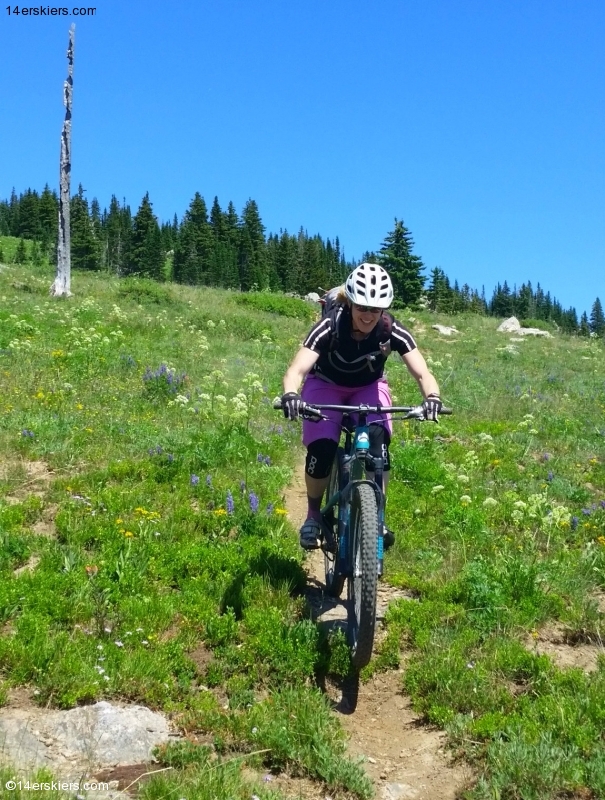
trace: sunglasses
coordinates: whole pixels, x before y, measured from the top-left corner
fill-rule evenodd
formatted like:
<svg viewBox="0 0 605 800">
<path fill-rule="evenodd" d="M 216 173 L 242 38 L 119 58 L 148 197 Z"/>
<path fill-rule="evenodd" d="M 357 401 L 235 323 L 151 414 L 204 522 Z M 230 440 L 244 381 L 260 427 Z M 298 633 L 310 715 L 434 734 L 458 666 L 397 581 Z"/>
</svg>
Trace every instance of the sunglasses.
<svg viewBox="0 0 605 800">
<path fill-rule="evenodd" d="M 374 314 L 380 312 L 382 309 L 375 307 L 367 306 L 356 304 L 354 304 L 356 309 L 361 312 L 364 313 L 368 312 Z"/>
</svg>

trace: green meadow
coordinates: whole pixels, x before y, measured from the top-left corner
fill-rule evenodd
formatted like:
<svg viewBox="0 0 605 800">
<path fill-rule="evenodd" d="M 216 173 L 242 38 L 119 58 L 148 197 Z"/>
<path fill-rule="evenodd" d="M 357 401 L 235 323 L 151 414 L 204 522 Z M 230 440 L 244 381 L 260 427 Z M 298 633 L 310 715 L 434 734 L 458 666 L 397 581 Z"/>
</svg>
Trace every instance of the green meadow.
<svg viewBox="0 0 605 800">
<path fill-rule="evenodd" d="M 103 699 L 141 703 L 165 713 L 188 738 L 158 751 L 159 766 L 174 767 L 143 785 L 139 798 L 279 799 L 270 783 L 251 784 L 243 767 L 307 777 L 332 798 L 370 798 L 373 790 L 361 763 L 348 757 L 345 734 L 319 686 L 325 676 L 341 680 L 350 668 L 342 636 L 325 637 L 312 622 L 302 596 L 306 576 L 296 534 L 286 518 L 283 494 L 301 460 L 300 428 L 272 409 L 284 370 L 318 312 L 304 301 L 269 293 L 247 294 L 81 272 L 72 275 L 72 299 L 50 298 L 53 271 L 46 264 L 4 264 L 0 272 L 0 706 L 12 688 L 25 686 L 39 705 L 65 709 Z M 397 316 L 415 335 L 455 414 L 438 425 L 395 423 L 387 519 L 398 539 L 386 559 L 386 581 L 410 594 L 388 607 L 385 636 L 361 679 L 405 665 L 401 684 L 426 722 L 445 729 L 454 756 L 470 764 L 477 781 L 463 795 L 468 800 L 534 800 L 605 797 L 605 658 L 599 656 L 592 671 L 562 666 L 538 650 L 542 630 L 556 628 L 570 648 L 602 644 L 605 606 L 605 385 L 603 341 L 562 335 L 512 342 L 493 318 L 401 311 Z M 388 375 L 397 403 L 416 404 L 419 392 L 402 364 L 390 359 Z M 461 334 L 448 339 L 430 327 L 435 323 L 455 324 Z M 1 238 L 4 260 L 11 262 L 17 241 Z"/>
</svg>

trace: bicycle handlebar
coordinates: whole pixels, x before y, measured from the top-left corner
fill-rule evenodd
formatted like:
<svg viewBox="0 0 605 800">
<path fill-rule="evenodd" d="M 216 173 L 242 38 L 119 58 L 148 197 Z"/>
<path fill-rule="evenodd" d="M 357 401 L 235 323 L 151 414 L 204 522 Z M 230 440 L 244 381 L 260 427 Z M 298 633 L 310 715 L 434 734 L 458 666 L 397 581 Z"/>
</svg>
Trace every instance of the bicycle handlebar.
<svg viewBox="0 0 605 800">
<path fill-rule="evenodd" d="M 301 410 L 301 416 L 305 418 L 318 421 L 327 418 L 320 411 L 331 410 L 347 413 L 357 413 L 361 412 L 381 414 L 386 413 L 402 413 L 406 415 L 402 417 L 397 418 L 401 420 L 414 419 L 421 421 L 425 421 L 424 410 L 422 404 L 415 406 L 389 406 L 361 404 L 355 406 L 328 404 L 308 404 L 306 402 Z M 281 398 L 273 401 L 273 408 L 277 410 L 282 410 Z M 451 415 L 454 411 L 448 407 L 442 407 L 440 414 L 445 415 Z"/>
</svg>

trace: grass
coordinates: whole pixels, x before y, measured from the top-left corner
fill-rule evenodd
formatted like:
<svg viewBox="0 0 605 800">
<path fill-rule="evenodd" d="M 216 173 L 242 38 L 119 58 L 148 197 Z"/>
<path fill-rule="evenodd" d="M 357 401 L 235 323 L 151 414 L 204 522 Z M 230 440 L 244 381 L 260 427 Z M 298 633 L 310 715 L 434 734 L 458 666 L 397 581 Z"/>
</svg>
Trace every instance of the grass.
<svg viewBox="0 0 605 800">
<path fill-rule="evenodd" d="M 315 685 L 318 672 L 347 673 L 346 654 L 338 635 L 326 641 L 308 619 L 299 592 L 305 581 L 296 539 L 285 517 L 282 496 L 298 452 L 299 429 L 271 410 L 271 399 L 281 391 L 281 376 L 310 323 L 294 298 L 254 295 L 244 304 L 237 293 L 74 274 L 71 300 L 51 300 L 46 293 L 54 275 L 48 267 L 10 265 L 0 271 L 0 603 L 0 705 L 11 687 L 28 684 L 39 704 L 64 708 L 105 698 L 140 702 L 168 713 L 183 731 L 201 731 L 214 738 L 213 750 L 180 745 L 158 755 L 171 770 L 153 778 L 142 791 L 148 796 L 277 797 L 270 785 L 250 788 L 242 764 L 307 776 L 323 783 L 332 795 L 369 797 L 371 789 L 358 764 L 348 759 L 341 730 Z M 605 661 L 592 673 L 560 668 L 532 644 L 544 624 L 561 625 L 569 642 L 601 642 L 604 620 L 597 603 L 605 590 L 605 391 L 602 342 L 558 336 L 511 343 L 490 318 L 456 317 L 457 341 L 438 336 L 429 325 L 451 319 L 402 312 L 399 316 L 414 332 L 456 415 L 435 426 L 396 425 L 387 519 L 399 536 L 387 559 L 388 581 L 411 591 L 415 598 L 390 604 L 386 637 L 365 675 L 398 666 L 406 649 L 405 687 L 425 719 L 446 729 L 457 755 L 473 763 L 479 779 L 467 799 L 599 797 L 605 793 L 604 747 Z M 402 364 L 390 360 L 389 379 L 398 402 L 415 402 L 418 394 Z M 192 654 L 202 648 L 207 656 L 199 667 Z M 4 257 L 17 242 L 2 239 Z"/>
</svg>

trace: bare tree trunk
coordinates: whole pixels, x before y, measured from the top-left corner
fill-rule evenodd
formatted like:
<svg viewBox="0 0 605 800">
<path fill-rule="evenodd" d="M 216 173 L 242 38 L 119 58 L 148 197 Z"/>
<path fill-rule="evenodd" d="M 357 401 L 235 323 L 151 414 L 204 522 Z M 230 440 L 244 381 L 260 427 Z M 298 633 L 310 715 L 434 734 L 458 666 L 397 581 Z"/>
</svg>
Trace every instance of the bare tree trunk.
<svg viewBox="0 0 605 800">
<path fill-rule="evenodd" d="M 50 293 L 55 296 L 71 296 L 70 285 L 71 262 L 70 255 L 70 184 L 71 162 L 71 127 L 72 107 L 75 24 L 71 24 L 69 35 L 69 43 L 67 52 L 68 68 L 68 76 L 64 84 L 64 104 L 66 109 L 64 122 L 61 137 L 60 172 L 59 221 L 58 255 L 56 279 L 50 289 Z"/>
</svg>

